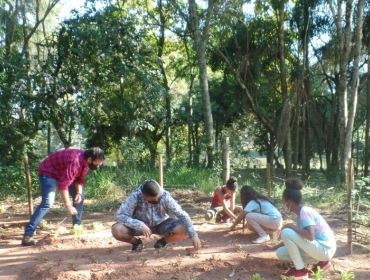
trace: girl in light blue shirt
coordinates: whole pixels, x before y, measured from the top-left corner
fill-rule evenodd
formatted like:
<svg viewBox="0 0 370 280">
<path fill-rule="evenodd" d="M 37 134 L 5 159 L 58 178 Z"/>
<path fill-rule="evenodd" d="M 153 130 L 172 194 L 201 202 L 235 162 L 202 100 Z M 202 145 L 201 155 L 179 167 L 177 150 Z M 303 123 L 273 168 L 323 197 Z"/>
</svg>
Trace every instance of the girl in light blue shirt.
<svg viewBox="0 0 370 280">
<path fill-rule="evenodd" d="M 260 236 L 251 242 L 258 244 L 266 242 L 270 240 L 270 237 L 266 231 L 273 232 L 279 231 L 282 226 L 282 218 L 281 214 L 275 206 L 271 200 L 255 191 L 252 187 L 248 186 L 243 186 L 240 192 L 240 197 L 242 206 L 244 210 L 237 218 L 229 230 L 233 230 L 238 223 L 245 217 L 246 219 L 248 228 L 256 233 Z"/>
</svg>

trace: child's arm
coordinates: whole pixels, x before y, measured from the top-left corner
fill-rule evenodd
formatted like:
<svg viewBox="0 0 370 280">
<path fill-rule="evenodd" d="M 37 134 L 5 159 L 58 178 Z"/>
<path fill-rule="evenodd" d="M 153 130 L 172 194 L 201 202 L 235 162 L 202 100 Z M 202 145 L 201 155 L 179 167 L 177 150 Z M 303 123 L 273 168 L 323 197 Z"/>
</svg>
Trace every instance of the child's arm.
<svg viewBox="0 0 370 280">
<path fill-rule="evenodd" d="M 234 211 L 235 207 L 235 200 L 236 196 L 235 191 L 232 195 L 231 202 L 230 203 L 230 207 L 231 211 Z"/>
<path fill-rule="evenodd" d="M 232 231 L 236 226 L 237 225 L 241 222 L 239 221 L 242 221 L 246 214 L 244 211 L 240 213 L 239 214 L 236 218 L 229 230 Z"/>
<path fill-rule="evenodd" d="M 223 209 L 227 216 L 232 219 L 236 219 L 237 218 L 236 216 L 226 203 L 226 201 L 224 195 L 221 191 L 218 191 L 217 194 L 219 197 L 219 198 L 222 202 Z"/>
<path fill-rule="evenodd" d="M 267 244 L 265 242 L 264 246 L 264 249 L 267 250 L 276 250 L 284 245 L 283 241 L 279 241 L 277 244 L 273 245 Z"/>
<path fill-rule="evenodd" d="M 293 224 L 288 224 L 283 227 L 285 228 L 290 228 L 293 230 L 303 238 L 309 240 L 309 241 L 313 241 L 314 239 L 314 227 L 312 226 L 308 226 L 303 229 L 299 228 L 297 225 Z"/>
</svg>

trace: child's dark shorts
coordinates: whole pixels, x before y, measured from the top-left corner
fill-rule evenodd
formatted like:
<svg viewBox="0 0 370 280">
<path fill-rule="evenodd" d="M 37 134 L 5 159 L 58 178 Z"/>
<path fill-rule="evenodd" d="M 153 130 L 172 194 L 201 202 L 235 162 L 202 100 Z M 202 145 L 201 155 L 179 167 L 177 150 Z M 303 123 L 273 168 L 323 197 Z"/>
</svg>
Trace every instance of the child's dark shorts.
<svg viewBox="0 0 370 280">
<path fill-rule="evenodd" d="M 153 234 L 157 234 L 163 236 L 167 236 L 172 234 L 174 229 L 177 225 L 181 224 L 179 220 L 177 219 L 172 218 L 168 218 L 161 223 L 153 227 L 149 227 Z M 130 227 L 130 235 L 135 236 L 139 236 L 144 234 L 139 230 L 131 229 Z"/>
</svg>

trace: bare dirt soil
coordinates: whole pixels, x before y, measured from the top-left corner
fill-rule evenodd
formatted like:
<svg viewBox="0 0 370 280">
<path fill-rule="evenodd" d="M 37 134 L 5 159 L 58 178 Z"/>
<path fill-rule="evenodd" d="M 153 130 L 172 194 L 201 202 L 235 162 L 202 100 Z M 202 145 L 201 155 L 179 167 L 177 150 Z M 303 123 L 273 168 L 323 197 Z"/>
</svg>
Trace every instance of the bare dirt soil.
<svg viewBox="0 0 370 280">
<path fill-rule="evenodd" d="M 33 247 L 24 247 L 20 246 L 24 223 L 27 219 L 27 204 L 4 200 L 0 205 L 0 279 L 33 279 L 84 280 L 90 279 L 167 280 L 174 279 L 188 280 L 205 279 L 226 280 L 249 279 L 254 273 L 258 273 L 266 279 L 280 279 L 280 275 L 289 265 L 278 261 L 274 252 L 263 250 L 263 246 L 251 244 L 251 240 L 256 237 L 252 232 L 239 230 L 228 233 L 229 224 L 207 224 L 202 216 L 209 206 L 209 199 L 205 194 L 195 191 L 174 191 L 173 195 L 191 216 L 204 246 L 197 254 L 191 254 L 187 248 L 191 248 L 190 240 L 170 244 L 166 249 L 156 250 L 152 247 L 158 236 L 145 240 L 145 249 L 140 253 L 131 253 L 131 245 L 116 241 L 111 235 L 110 228 L 113 223 L 114 211 L 99 213 L 86 213 L 85 218 L 85 231 L 79 236 L 70 233 L 70 218 L 65 219 L 64 212 L 51 213 L 45 218 L 48 222 L 46 229 L 38 230 L 35 236 L 39 243 Z M 346 271 L 354 272 L 357 280 L 370 280 L 370 251 L 368 247 L 358 244 L 354 244 L 354 252 L 352 256 L 347 256 L 346 239 L 346 226 L 344 220 L 337 218 L 345 213 L 330 213 L 325 216 L 336 233 L 338 241 L 338 250 L 332 262 L 333 266 L 324 279 L 340 279 L 340 273 Z"/>
</svg>

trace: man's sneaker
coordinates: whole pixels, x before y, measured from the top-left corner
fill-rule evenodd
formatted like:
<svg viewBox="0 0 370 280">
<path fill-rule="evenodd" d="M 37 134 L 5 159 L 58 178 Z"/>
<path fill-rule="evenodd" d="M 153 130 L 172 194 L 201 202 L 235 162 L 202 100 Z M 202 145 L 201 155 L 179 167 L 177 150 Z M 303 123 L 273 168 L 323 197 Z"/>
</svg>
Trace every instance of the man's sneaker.
<svg viewBox="0 0 370 280">
<path fill-rule="evenodd" d="M 28 236 L 24 235 L 22 239 L 21 245 L 24 246 L 31 246 L 36 245 L 36 241 L 30 236 Z"/>
<path fill-rule="evenodd" d="M 270 241 L 270 236 L 268 235 L 264 235 L 266 236 L 261 236 L 251 242 L 255 244 L 260 244 L 264 243 L 268 241 Z"/>
<path fill-rule="evenodd" d="M 154 245 L 154 248 L 157 249 L 161 249 L 166 247 L 167 243 L 164 239 L 165 238 L 163 238 L 159 239 Z"/>
<path fill-rule="evenodd" d="M 300 270 L 294 269 L 296 268 L 291 268 L 286 272 L 281 275 L 281 278 L 284 279 L 292 277 L 292 278 L 297 279 L 308 279 L 308 270 L 305 268 L 304 268 Z"/>
<path fill-rule="evenodd" d="M 316 264 L 314 265 L 313 266 L 311 270 L 310 276 L 316 273 L 318 270 L 319 268 L 321 271 L 325 271 L 329 269 L 330 267 L 330 262 L 328 261 L 321 261 Z"/>
<path fill-rule="evenodd" d="M 141 240 L 140 239 L 136 239 L 132 245 L 132 251 L 135 252 L 141 252 L 143 249 L 143 244 Z"/>
</svg>

